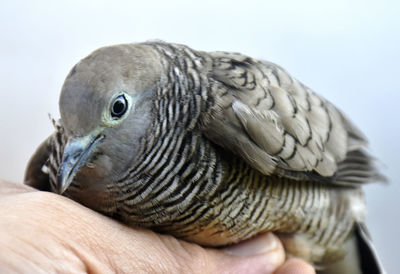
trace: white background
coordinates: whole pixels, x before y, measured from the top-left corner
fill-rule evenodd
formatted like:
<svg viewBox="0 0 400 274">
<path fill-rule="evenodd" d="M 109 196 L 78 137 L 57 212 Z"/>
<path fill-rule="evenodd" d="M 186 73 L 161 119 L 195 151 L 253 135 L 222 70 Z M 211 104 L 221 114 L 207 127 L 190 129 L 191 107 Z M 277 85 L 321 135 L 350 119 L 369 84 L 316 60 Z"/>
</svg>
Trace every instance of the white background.
<svg viewBox="0 0 400 274">
<path fill-rule="evenodd" d="M 363 130 L 370 140 L 371 152 L 380 160 L 382 169 L 391 182 L 387 185 L 375 184 L 366 187 L 369 210 L 368 224 L 376 246 L 389 273 L 397 273 L 400 266 L 397 248 L 399 244 L 400 167 L 398 160 L 400 149 L 400 117 L 399 113 L 400 69 L 400 7 L 397 1 L 223 1 L 97 1 L 9 1 L 1 0 L 0 8 L 0 178 L 21 182 L 26 163 L 37 145 L 53 131 L 47 115 L 58 117 L 58 96 L 65 76 L 75 63 L 96 48 L 107 45 L 158 39 L 186 44 L 196 49 L 236 51 L 275 62 L 287 69 L 291 74 L 338 106 Z"/>
</svg>

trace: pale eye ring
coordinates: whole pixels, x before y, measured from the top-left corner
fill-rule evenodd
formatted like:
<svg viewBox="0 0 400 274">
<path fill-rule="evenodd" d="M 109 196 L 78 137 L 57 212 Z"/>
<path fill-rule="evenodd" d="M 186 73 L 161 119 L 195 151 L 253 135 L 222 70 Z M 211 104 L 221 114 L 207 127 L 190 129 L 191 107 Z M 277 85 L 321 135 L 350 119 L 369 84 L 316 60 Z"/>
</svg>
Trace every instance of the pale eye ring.
<svg viewBox="0 0 400 274">
<path fill-rule="evenodd" d="M 128 108 L 128 102 L 124 95 L 119 95 L 119 96 L 115 98 L 111 106 L 111 116 L 115 119 L 121 118 L 126 112 Z"/>
</svg>

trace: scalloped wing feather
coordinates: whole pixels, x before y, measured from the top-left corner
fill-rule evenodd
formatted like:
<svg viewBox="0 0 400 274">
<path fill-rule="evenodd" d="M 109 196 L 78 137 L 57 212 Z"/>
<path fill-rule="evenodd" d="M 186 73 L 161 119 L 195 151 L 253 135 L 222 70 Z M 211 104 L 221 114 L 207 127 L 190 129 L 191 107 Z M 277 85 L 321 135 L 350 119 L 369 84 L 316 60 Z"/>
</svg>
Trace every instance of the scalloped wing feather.
<svg viewBox="0 0 400 274">
<path fill-rule="evenodd" d="M 212 119 L 206 123 L 204 130 L 205 135 L 216 143 L 244 158 L 250 165 L 266 175 L 276 174 L 293 179 L 308 179 L 328 182 L 343 185 L 357 185 L 361 183 L 381 178 L 373 165 L 371 158 L 364 150 L 366 142 L 361 132 L 330 103 L 292 77 L 281 67 L 266 61 L 258 61 L 243 55 L 234 53 L 216 52 L 210 54 L 214 62 L 210 75 L 211 87 L 216 98 L 217 108 Z"/>
</svg>

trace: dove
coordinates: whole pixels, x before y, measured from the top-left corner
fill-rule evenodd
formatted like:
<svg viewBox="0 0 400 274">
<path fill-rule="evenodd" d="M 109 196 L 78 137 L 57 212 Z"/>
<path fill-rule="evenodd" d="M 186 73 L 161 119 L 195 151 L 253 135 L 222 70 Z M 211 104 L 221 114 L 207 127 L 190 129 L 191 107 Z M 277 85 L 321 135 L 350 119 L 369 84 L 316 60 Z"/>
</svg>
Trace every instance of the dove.
<svg viewBox="0 0 400 274">
<path fill-rule="evenodd" d="M 267 231 L 275 232 L 283 242 L 287 255 L 302 258 L 321 270 L 351 257 L 346 247 L 352 244 L 359 259 L 347 259 L 358 265 L 360 273 L 378 273 L 383 272 L 365 227 L 366 208 L 362 186 L 369 182 L 383 180 L 367 150 L 366 137 L 338 108 L 293 77 L 281 67 L 273 63 L 252 58 L 239 53 L 198 51 L 183 45 L 155 41 L 142 43 L 114 45 L 98 49 L 75 65 L 68 75 L 62 88 L 59 103 L 61 119 L 54 122 L 55 132 L 40 145 L 28 164 L 24 182 L 39 189 L 58 193 L 128 225 L 146 228 L 205 246 L 217 247 L 233 244 Z"/>
</svg>

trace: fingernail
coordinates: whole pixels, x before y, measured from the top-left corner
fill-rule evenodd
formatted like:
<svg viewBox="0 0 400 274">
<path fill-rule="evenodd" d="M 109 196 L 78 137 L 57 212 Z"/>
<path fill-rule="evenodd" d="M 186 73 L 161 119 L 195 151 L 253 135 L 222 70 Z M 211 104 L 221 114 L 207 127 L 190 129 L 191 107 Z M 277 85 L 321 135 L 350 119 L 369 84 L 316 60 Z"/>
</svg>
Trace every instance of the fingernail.
<svg viewBox="0 0 400 274">
<path fill-rule="evenodd" d="M 267 253 L 276 249 L 277 249 L 279 243 L 277 237 L 270 233 L 266 233 L 257 236 L 253 238 L 231 246 L 227 247 L 223 249 L 224 252 L 238 256 L 244 256 L 242 257 L 253 256 Z"/>
</svg>

